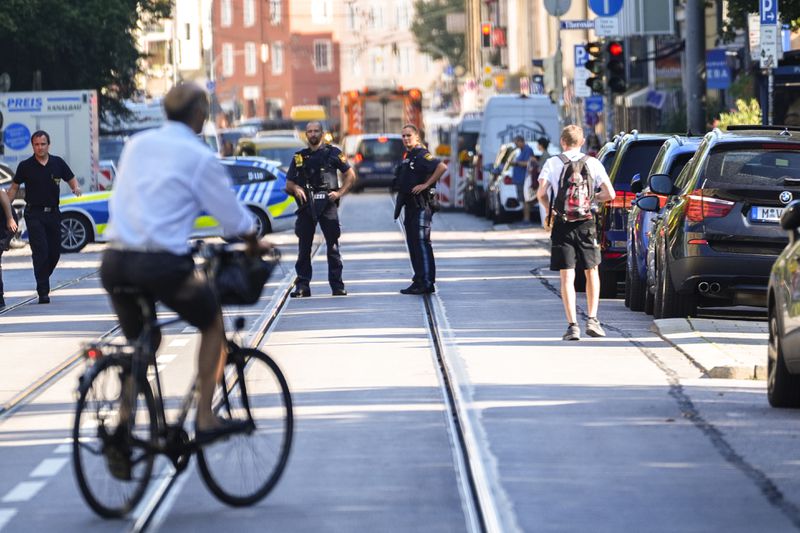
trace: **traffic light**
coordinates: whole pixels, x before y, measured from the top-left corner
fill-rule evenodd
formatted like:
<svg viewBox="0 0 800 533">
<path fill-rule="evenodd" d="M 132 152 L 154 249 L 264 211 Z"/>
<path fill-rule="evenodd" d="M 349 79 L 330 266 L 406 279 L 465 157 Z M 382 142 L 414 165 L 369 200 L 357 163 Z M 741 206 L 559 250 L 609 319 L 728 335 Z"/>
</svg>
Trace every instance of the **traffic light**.
<svg viewBox="0 0 800 533">
<path fill-rule="evenodd" d="M 621 93 L 625 92 L 627 88 L 626 77 L 626 70 L 624 48 L 623 42 L 619 41 L 609 41 L 606 46 L 608 61 L 607 65 L 608 79 L 607 83 L 610 90 L 615 93 Z"/>
<path fill-rule="evenodd" d="M 491 47 L 492 23 L 490 22 L 483 22 L 481 25 L 481 43 L 483 48 L 487 48 Z"/>
<path fill-rule="evenodd" d="M 605 68 L 602 61 L 603 49 L 601 42 L 592 42 L 587 44 L 585 48 L 591 59 L 586 62 L 585 67 L 593 76 L 586 80 L 586 84 L 594 93 L 602 93 L 604 87 L 603 72 Z"/>
</svg>

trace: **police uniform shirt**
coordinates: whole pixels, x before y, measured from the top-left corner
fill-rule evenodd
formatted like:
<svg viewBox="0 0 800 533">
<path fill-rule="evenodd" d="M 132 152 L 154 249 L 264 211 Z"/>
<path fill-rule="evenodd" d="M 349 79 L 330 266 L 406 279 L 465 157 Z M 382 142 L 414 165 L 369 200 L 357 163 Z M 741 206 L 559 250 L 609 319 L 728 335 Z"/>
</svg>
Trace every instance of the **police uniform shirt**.
<svg viewBox="0 0 800 533">
<path fill-rule="evenodd" d="M 323 170 L 333 168 L 343 173 L 347 172 L 351 168 L 344 154 L 336 147 L 326 144 L 314 151 L 308 148 L 296 152 L 288 170 L 287 176 L 287 180 L 291 181 L 302 187 L 307 185 L 305 180 L 311 175 L 321 176 Z M 310 184 L 319 186 L 320 184 Z"/>
<path fill-rule="evenodd" d="M 440 160 L 436 158 L 425 148 L 421 146 L 417 146 L 404 154 L 398 179 L 397 186 L 400 193 L 411 194 L 414 187 L 424 183 L 431 175 L 439 164 Z"/>
<path fill-rule="evenodd" d="M 34 207 L 55 207 L 59 206 L 60 190 L 60 180 L 69 181 L 75 176 L 65 161 L 58 156 L 50 155 L 45 165 L 40 164 L 34 155 L 19 163 L 13 181 L 20 185 L 25 183 L 25 198 L 28 205 Z"/>
</svg>

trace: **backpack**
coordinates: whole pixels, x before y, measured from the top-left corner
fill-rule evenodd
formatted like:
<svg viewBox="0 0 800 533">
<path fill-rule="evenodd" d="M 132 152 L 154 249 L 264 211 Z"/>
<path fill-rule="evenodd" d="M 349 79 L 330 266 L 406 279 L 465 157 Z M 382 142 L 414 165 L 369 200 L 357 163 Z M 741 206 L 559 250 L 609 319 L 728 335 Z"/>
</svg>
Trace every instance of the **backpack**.
<svg viewBox="0 0 800 533">
<path fill-rule="evenodd" d="M 593 218 L 592 205 L 594 197 L 594 181 L 587 166 L 588 157 L 584 156 L 574 162 L 562 154 L 557 155 L 564 165 L 559 180 L 559 185 L 555 198 L 550 207 L 551 211 L 555 210 L 556 214 L 562 221 L 569 222 L 588 220 Z"/>
</svg>

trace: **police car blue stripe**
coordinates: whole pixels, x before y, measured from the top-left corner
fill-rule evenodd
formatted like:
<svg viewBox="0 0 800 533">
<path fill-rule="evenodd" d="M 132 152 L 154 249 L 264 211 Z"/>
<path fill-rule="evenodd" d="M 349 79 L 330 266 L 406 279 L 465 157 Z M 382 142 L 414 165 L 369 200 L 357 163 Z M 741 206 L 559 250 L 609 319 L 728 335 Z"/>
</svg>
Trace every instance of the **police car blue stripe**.
<svg viewBox="0 0 800 533">
<path fill-rule="evenodd" d="M 258 186 L 257 184 L 251 184 L 249 187 L 248 194 L 245 201 L 249 202 L 253 201 L 254 196 L 255 198 L 255 193 L 257 192 Z"/>
<path fill-rule="evenodd" d="M 263 182 L 261 183 L 260 183 L 255 194 L 254 195 L 254 201 L 258 203 L 262 203 L 265 189 L 266 190 L 267 186 L 267 182 Z"/>
<path fill-rule="evenodd" d="M 268 187 L 266 192 L 261 200 L 262 203 L 268 203 L 270 198 L 271 198 L 272 193 L 275 186 L 275 181 L 272 181 L 268 183 Z"/>
<path fill-rule="evenodd" d="M 242 186 L 238 188 L 237 195 L 237 199 L 242 202 L 247 191 L 247 186 Z"/>
</svg>

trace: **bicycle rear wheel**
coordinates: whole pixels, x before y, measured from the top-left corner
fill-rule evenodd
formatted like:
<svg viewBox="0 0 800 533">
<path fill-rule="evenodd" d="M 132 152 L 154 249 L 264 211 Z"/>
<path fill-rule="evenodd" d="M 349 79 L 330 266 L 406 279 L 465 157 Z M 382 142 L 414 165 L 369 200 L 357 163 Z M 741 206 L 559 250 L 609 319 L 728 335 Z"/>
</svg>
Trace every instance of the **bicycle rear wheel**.
<svg viewBox="0 0 800 533">
<path fill-rule="evenodd" d="M 254 349 L 241 348 L 229 354 L 225 375 L 215 394 L 215 409 L 219 417 L 246 420 L 251 416 L 255 426 L 254 432 L 247 434 L 238 434 L 203 447 L 198 452 L 198 465 L 203 479 L 211 492 L 221 501 L 232 506 L 246 506 L 257 502 L 266 496 L 275 486 L 284 470 L 291 447 L 293 432 L 293 415 L 291 398 L 286 380 L 275 362 L 264 353 Z"/>
<path fill-rule="evenodd" d="M 87 504 L 99 515 L 106 518 L 121 518 L 131 511 L 141 499 L 151 478 L 155 456 L 152 452 L 156 439 L 157 427 L 155 403 L 150 387 L 145 383 L 136 383 L 136 398 L 126 422 L 121 422 L 120 412 L 124 381 L 131 377 L 130 362 L 129 358 L 106 356 L 89 369 L 80 380 L 79 397 L 73 428 L 73 467 L 80 490 Z"/>
</svg>

